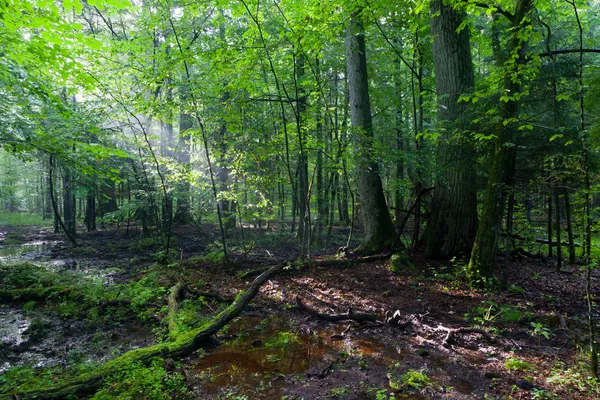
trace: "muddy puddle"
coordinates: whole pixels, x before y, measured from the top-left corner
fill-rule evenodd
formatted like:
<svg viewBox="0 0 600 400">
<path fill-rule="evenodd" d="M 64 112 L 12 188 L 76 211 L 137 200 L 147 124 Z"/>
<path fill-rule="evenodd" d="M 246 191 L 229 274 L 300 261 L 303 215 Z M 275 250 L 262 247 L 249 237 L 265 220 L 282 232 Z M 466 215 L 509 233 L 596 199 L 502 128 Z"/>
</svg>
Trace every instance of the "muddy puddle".
<svg viewBox="0 0 600 400">
<path fill-rule="evenodd" d="M 103 362 L 123 352 L 139 347 L 144 347 L 154 343 L 153 333 L 147 328 L 137 323 L 106 323 L 99 326 L 91 326 L 82 321 L 75 321 L 63 320 L 49 313 L 35 312 L 31 311 L 25 312 L 17 308 L 4 305 L 0 305 L 0 374 L 8 368 L 18 366 L 48 367 L 55 366 L 66 366 L 80 362 Z"/>
<path fill-rule="evenodd" d="M 6 244 L 0 245 L 0 264 L 4 264 L 8 265 L 26 262 L 46 269 L 53 272 L 64 273 L 72 275 L 74 281 L 96 281 L 105 284 L 115 284 L 122 281 L 122 265 L 118 265 L 112 260 L 107 260 L 102 258 L 95 254 L 85 255 L 79 256 L 75 255 L 67 257 L 59 255 L 63 243 L 58 241 L 46 242 L 34 241 L 21 244 Z"/>
<path fill-rule="evenodd" d="M 70 318 L 61 318 L 56 312 L 44 310 L 37 306 L 33 310 L 22 304 L 0 304 L 0 374 L 8 368 L 16 366 L 48 367 L 55 366 L 65 366 L 79 362 L 102 362 L 130 349 L 150 345 L 155 341 L 151 330 L 135 321 L 104 321 L 93 326 L 81 319 L 81 315 Z M 123 280 L 124 267 L 114 265 L 114 261 L 102 259 L 96 254 L 64 255 L 62 242 L 40 241 L 33 241 L 20 244 L 0 244 L 0 263 L 9 269 L 13 265 L 26 262 L 69 277 L 66 281 L 75 283 L 82 282 L 88 283 L 92 282 L 107 285 L 119 283 Z"/>
<path fill-rule="evenodd" d="M 50 243 L 46 242 L 30 242 L 23 244 L 8 244 L 0 246 L 0 261 L 19 260 L 23 261 L 29 259 L 34 258 L 50 251 L 58 242 L 54 242 Z"/>
<path fill-rule="evenodd" d="M 332 368 L 347 374 L 356 384 L 363 380 L 368 381 L 370 375 L 378 374 L 374 381 L 380 380 L 382 387 L 386 386 L 388 368 L 395 365 L 405 369 L 412 368 L 426 370 L 438 387 L 444 387 L 457 393 L 469 394 L 475 389 L 468 381 L 455 375 L 455 365 L 445 356 L 433 355 L 421 356 L 412 348 L 408 338 L 401 339 L 404 343 L 385 343 L 374 337 L 357 337 L 353 334 L 342 334 L 347 325 L 321 327 L 300 332 L 291 321 L 276 317 L 242 316 L 230 325 L 223 342 L 217 347 L 207 351 L 193 366 L 192 370 L 195 375 L 196 390 L 208 398 L 219 398 L 223 396 L 241 395 L 251 399 L 273 399 L 294 393 L 293 385 L 307 385 L 304 381 L 314 379 L 321 382 L 325 375 L 336 381 L 335 374 L 322 374 L 325 369 Z M 412 393 L 406 397 L 397 398 L 426 399 L 430 396 Z"/>
</svg>

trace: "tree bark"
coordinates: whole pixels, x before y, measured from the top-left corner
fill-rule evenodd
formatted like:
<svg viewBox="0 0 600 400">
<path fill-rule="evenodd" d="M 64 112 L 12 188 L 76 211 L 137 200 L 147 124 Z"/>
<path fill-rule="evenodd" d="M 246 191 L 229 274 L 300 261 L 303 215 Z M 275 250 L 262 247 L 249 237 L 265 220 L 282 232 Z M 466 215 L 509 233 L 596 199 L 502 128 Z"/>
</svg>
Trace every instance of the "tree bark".
<svg viewBox="0 0 600 400">
<path fill-rule="evenodd" d="M 552 258 L 553 254 L 553 229 L 552 225 L 553 221 L 553 217 L 552 196 L 548 194 L 547 201 L 547 227 L 548 249 L 548 257 Z"/>
<path fill-rule="evenodd" d="M 568 246 L 569 250 L 569 262 L 574 265 L 576 255 L 575 251 L 575 247 L 573 235 L 572 219 L 571 206 L 568 192 L 565 192 L 564 195 L 565 208 L 567 223 Z"/>
<path fill-rule="evenodd" d="M 561 231 L 561 213 L 560 202 L 559 191 L 558 187 L 555 187 L 554 200 L 555 200 L 556 216 L 555 221 L 556 219 L 556 243 L 557 265 L 557 271 L 560 271 L 562 264 L 562 254 Z"/>
<path fill-rule="evenodd" d="M 437 146 L 436 157 L 437 167 L 440 172 L 436 180 L 431 209 L 431 215 L 426 234 L 426 256 L 434 258 L 450 258 L 456 256 L 465 256 L 470 252 L 477 228 L 477 211 L 473 144 L 466 133 L 471 122 L 468 103 L 459 101 L 460 96 L 472 92 L 474 87 L 474 75 L 468 27 L 458 31 L 464 19 L 464 14 L 455 10 L 441 0 L 433 0 L 430 4 L 430 23 L 433 36 L 433 56 L 435 65 L 438 102 L 438 122 L 441 135 Z"/>
<path fill-rule="evenodd" d="M 65 229 L 69 232 L 67 233 L 74 238 L 76 237 L 76 201 L 74 192 L 73 192 L 71 172 L 69 168 L 64 168 L 63 185 L 63 213 Z"/>
<path fill-rule="evenodd" d="M 88 232 L 96 230 L 96 198 L 95 187 L 91 187 L 93 188 L 89 189 L 86 195 L 86 204 L 85 221 L 86 227 Z"/>
<path fill-rule="evenodd" d="M 520 33 L 530 24 L 527 17 L 533 7 L 533 0 L 517 0 L 514 16 L 510 22 L 512 26 L 507 59 L 502 67 L 508 67 L 504 79 L 504 93 L 508 94 L 500 105 L 500 122 L 496 127 L 497 137 L 494 146 L 482 212 L 467 271 L 468 277 L 472 285 L 479 286 L 485 285 L 487 279 L 491 277 L 496 256 L 498 235 L 500 229 L 502 212 L 508 193 L 512 187 L 515 164 L 516 149 L 515 142 L 518 125 L 513 120 L 518 121 L 519 102 L 518 97 L 521 87 L 520 83 L 521 77 L 519 70 L 525 60 L 526 45 Z"/>
<path fill-rule="evenodd" d="M 379 166 L 374 155 L 373 142 L 373 128 L 369 95 L 364 33 L 364 28 L 359 13 L 354 13 L 350 20 L 345 39 L 349 97 L 351 121 L 354 136 L 357 159 L 357 177 L 359 192 L 359 197 L 362 209 L 363 225 L 366 237 L 360 249 L 366 252 L 378 251 L 390 245 L 395 235 L 395 232 L 387 206 L 379 173 Z"/>
</svg>

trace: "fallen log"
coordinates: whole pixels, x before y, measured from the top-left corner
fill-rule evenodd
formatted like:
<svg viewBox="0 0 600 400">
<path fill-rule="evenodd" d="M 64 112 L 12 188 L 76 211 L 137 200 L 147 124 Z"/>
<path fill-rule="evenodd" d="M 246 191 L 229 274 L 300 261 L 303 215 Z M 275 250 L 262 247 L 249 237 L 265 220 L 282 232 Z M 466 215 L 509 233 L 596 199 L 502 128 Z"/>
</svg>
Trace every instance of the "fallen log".
<svg viewBox="0 0 600 400">
<path fill-rule="evenodd" d="M 239 315 L 256 295 L 263 284 L 274 274 L 282 269 L 284 264 L 272 267 L 256 278 L 250 285 L 247 290 L 238 294 L 234 302 L 203 326 L 188 332 L 183 333 L 173 342 L 160 343 L 149 347 L 134 349 L 108 362 L 94 371 L 83 374 L 75 378 L 63 380 L 59 379 L 55 385 L 34 387 L 24 390 L 0 394 L 0 400 L 6 400 L 18 398 L 61 399 L 74 395 L 84 395 L 92 393 L 100 386 L 106 377 L 133 363 L 148 364 L 156 357 L 171 358 L 178 358 L 188 355 L 199 348 L 208 339 L 219 331 L 228 323 Z"/>
<path fill-rule="evenodd" d="M 321 313 L 315 310 L 310 308 L 303 303 L 299 296 L 296 296 L 296 303 L 298 308 L 317 318 L 332 322 L 342 321 L 347 320 L 352 320 L 360 322 L 381 322 L 376 314 L 365 314 L 355 313 L 350 307 L 346 313 L 336 314 L 327 314 Z"/>
<path fill-rule="evenodd" d="M 168 298 L 168 306 L 167 323 L 169 334 L 172 340 L 176 338 L 178 325 L 177 324 L 177 313 L 179 310 L 179 304 L 184 295 L 186 289 L 184 285 L 179 282 L 171 288 Z"/>
</svg>

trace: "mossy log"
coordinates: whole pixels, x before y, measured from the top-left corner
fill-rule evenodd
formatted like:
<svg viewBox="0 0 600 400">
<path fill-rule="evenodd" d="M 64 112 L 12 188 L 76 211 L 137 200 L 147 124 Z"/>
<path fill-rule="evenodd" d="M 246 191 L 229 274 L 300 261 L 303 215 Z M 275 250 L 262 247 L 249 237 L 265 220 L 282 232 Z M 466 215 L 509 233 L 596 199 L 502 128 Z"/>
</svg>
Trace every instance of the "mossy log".
<svg viewBox="0 0 600 400">
<path fill-rule="evenodd" d="M 104 378 L 120 370 L 125 366 L 133 363 L 148 364 L 156 357 L 169 358 L 181 358 L 200 348 L 202 344 L 240 314 L 255 296 L 263 284 L 274 274 L 283 268 L 284 263 L 270 268 L 254 280 L 247 290 L 237 295 L 236 300 L 206 324 L 196 329 L 179 335 L 176 341 L 157 344 L 149 347 L 134 349 L 108 362 L 92 372 L 83 374 L 75 378 L 60 380 L 53 386 L 32 387 L 14 392 L 0 394 L 0 400 L 6 400 L 18 398 L 23 399 L 59 399 L 66 398 L 71 395 L 83 395 L 92 393 L 101 385 Z"/>
<path fill-rule="evenodd" d="M 177 324 L 177 313 L 179 310 L 179 304 L 184 295 L 186 289 L 184 285 L 180 283 L 178 283 L 171 288 L 168 298 L 168 311 L 167 320 L 169 335 L 172 339 L 176 339 L 178 325 Z"/>
</svg>

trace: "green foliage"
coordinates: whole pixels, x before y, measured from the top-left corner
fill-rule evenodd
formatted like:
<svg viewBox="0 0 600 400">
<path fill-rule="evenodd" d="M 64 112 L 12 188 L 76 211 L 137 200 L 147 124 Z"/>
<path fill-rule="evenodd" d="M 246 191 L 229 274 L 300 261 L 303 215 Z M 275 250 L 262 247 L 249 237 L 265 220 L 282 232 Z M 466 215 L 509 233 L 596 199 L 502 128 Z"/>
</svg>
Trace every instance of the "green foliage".
<svg viewBox="0 0 600 400">
<path fill-rule="evenodd" d="M 535 365 L 528 362 L 515 357 L 510 357 L 505 360 L 504 367 L 511 372 L 519 371 L 520 372 L 525 372 L 535 370 Z"/>
<path fill-rule="evenodd" d="M 3 225 L 12 226 L 32 225 L 37 226 L 50 226 L 53 222 L 52 218 L 44 220 L 41 215 L 37 213 L 18 212 L 11 212 L 0 210 L 0 220 Z"/>
<path fill-rule="evenodd" d="M 299 338 L 296 333 L 287 331 L 279 332 L 278 331 L 277 335 L 271 338 L 265 342 L 265 346 L 267 347 L 280 348 L 284 348 L 289 346 L 293 344 L 299 343 Z"/>
<path fill-rule="evenodd" d="M 127 284 L 119 288 L 120 297 L 132 300 L 131 301 L 131 307 L 138 315 L 142 320 L 150 320 L 153 314 L 144 306 L 149 302 L 155 301 L 160 297 L 165 297 L 167 293 L 167 289 L 159 284 L 157 272 L 152 272 L 140 279 L 128 282 Z"/>
<path fill-rule="evenodd" d="M 148 368 L 135 363 L 126 365 L 116 374 L 108 378 L 101 389 L 91 398 L 95 400 L 124 399 L 157 399 L 171 399 L 176 398 L 180 399 L 193 398 L 191 393 L 187 389 L 184 376 L 178 372 L 167 372 L 163 367 L 165 360 L 156 357 Z"/>
<path fill-rule="evenodd" d="M 413 389 L 416 390 L 421 390 L 431 385 L 432 383 L 430 378 L 422 371 L 415 370 L 410 368 L 409 370 L 397 377 L 392 374 L 388 372 L 388 376 L 390 387 L 394 390 L 401 391 Z"/>
<path fill-rule="evenodd" d="M 390 260 L 390 268 L 393 273 L 398 274 L 405 272 L 408 269 L 414 269 L 414 266 L 409 256 L 406 252 L 399 253 L 393 254 Z"/>
<path fill-rule="evenodd" d="M 553 364 L 550 375 L 546 380 L 549 383 L 562 390 L 569 390 L 573 388 L 582 393 L 588 393 L 597 396 L 600 392 L 600 382 L 592 377 L 589 370 L 588 354 L 579 354 L 575 363 L 568 365 L 563 362 L 557 362 Z"/>
<path fill-rule="evenodd" d="M 4 289 L 37 288 L 66 285 L 72 283 L 72 279 L 66 275 L 57 273 L 29 263 L 20 263 L 18 264 L 0 264 L 0 288 Z"/>
<path fill-rule="evenodd" d="M 488 325 L 495 322 L 502 323 L 516 323 L 523 319 L 526 315 L 524 311 L 519 308 L 505 305 L 500 305 L 493 301 L 485 301 L 482 306 L 479 306 L 471 313 L 466 314 L 465 316 L 480 325 Z"/>
<path fill-rule="evenodd" d="M 335 398 L 342 398 L 352 393 L 352 391 L 347 387 L 336 387 L 338 388 L 333 388 L 328 391 L 328 397 Z"/>
<path fill-rule="evenodd" d="M 162 246 L 162 239 L 157 236 L 152 236 L 148 237 L 142 237 L 134 241 L 128 246 L 131 251 L 137 253 L 148 253 Z"/>
<path fill-rule="evenodd" d="M 376 392 L 376 400 L 395 400 L 395 396 L 391 393 L 389 393 L 387 389 L 381 389 Z"/>
</svg>

